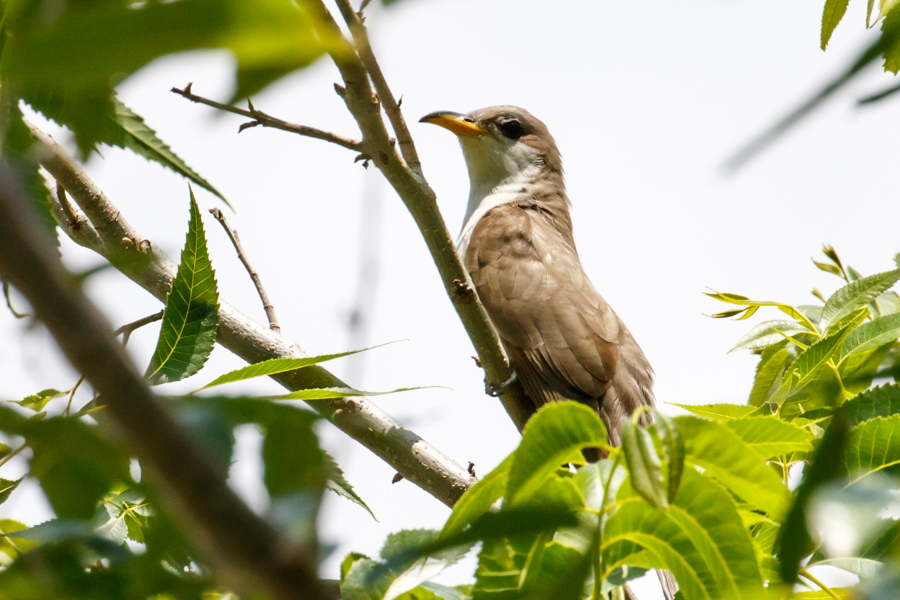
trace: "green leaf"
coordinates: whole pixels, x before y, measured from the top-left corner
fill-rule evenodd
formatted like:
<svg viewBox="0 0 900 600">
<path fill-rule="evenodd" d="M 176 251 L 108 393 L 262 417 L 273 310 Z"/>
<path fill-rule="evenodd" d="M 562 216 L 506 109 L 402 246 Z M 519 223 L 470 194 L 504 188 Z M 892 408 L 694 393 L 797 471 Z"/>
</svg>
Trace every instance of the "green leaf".
<svg viewBox="0 0 900 600">
<path fill-rule="evenodd" d="M 39 480 L 43 491 L 57 515 L 64 518 L 90 519 L 94 514 L 99 500 L 116 482 L 129 480 L 128 457 L 97 434 L 96 428 L 75 420 L 59 417 L 43 419 L 26 419 L 8 408 L 0 407 L 0 431 L 23 436 L 33 451 L 30 474 Z"/>
<path fill-rule="evenodd" d="M 0 505 L 7 500 L 12 492 L 18 485 L 21 482 L 22 478 L 16 480 L 12 480 L 0 478 Z"/>
<path fill-rule="evenodd" d="M 651 408 L 651 413 L 654 419 L 654 428 L 663 446 L 667 462 L 667 467 L 665 472 L 666 496 L 668 502 L 672 502 L 677 492 L 683 472 L 685 451 L 685 445 L 680 433 L 672 418 L 664 415 L 655 409 Z"/>
<path fill-rule="evenodd" d="M 809 502 L 813 493 L 824 484 L 838 477 L 841 472 L 842 458 L 848 438 L 849 425 L 846 413 L 840 408 L 834 415 L 811 459 L 804 469 L 803 479 L 796 492 L 794 501 L 779 531 L 776 546 L 780 560 L 780 575 L 784 582 L 797 582 L 801 561 L 813 550 L 813 544 L 809 534 L 807 515 Z"/>
<path fill-rule="evenodd" d="M 739 436 L 749 446 L 762 456 L 768 458 L 794 452 L 804 452 L 812 450 L 813 435 L 808 431 L 791 423 L 784 422 L 774 416 L 761 416 L 728 421 L 724 424 Z"/>
<path fill-rule="evenodd" d="M 665 490 L 660 458 L 657 452 L 650 433 L 636 423 L 636 418 L 631 418 L 626 421 L 622 431 L 622 446 L 633 489 L 650 504 L 660 510 L 665 510 L 668 506 L 667 494 Z"/>
<path fill-rule="evenodd" d="M 875 298 L 893 286 L 900 278 L 900 269 L 895 269 L 859 279 L 850 283 L 836 291 L 825 303 L 820 324 L 822 331 L 827 332 L 842 318 L 848 315 L 855 310 L 866 305 Z"/>
<path fill-rule="evenodd" d="M 848 323 L 830 335 L 811 345 L 800 354 L 785 373 L 783 379 L 784 386 L 790 383 L 792 388 L 800 388 L 809 383 L 814 379 L 820 369 L 826 366 L 838 353 L 842 347 L 845 338 L 853 323 Z"/>
<path fill-rule="evenodd" d="M 167 298 L 158 344 L 147 370 L 147 378 L 153 384 L 178 381 L 197 373 L 206 362 L 215 344 L 218 325 L 218 292 L 214 272 L 207 253 L 206 242 L 200 213 L 191 190 L 189 230 L 178 270 Z"/>
<path fill-rule="evenodd" d="M 900 473 L 900 436 L 895 435 L 900 429 L 900 414 L 887 417 L 877 417 L 866 421 L 851 430 L 847 437 L 846 447 L 841 467 L 843 474 L 847 476 L 851 485 L 874 473 L 881 472 L 893 475 Z"/>
<path fill-rule="evenodd" d="M 367 348 L 332 354 L 328 354 L 310 357 L 296 358 L 284 358 L 272 359 L 252 364 L 242 368 L 223 374 L 198 390 L 199 391 L 223 384 L 292 371 L 335 359 L 378 348 L 387 344 L 382 344 Z"/>
<path fill-rule="evenodd" d="M 11 401 L 34 412 L 40 412 L 49 401 L 66 395 L 70 390 L 61 391 L 54 389 L 46 389 L 34 394 L 26 397 L 20 401 Z"/>
<path fill-rule="evenodd" d="M 477 518 L 489 511 L 494 503 L 502 497 L 506 489 L 509 472 L 514 456 L 512 453 L 499 465 L 469 489 L 456 503 L 451 514 L 440 533 L 442 539 L 460 532 Z"/>
<path fill-rule="evenodd" d="M 332 456 L 323 450 L 324 458 L 324 464 L 328 480 L 326 484 L 326 488 L 358 505 L 367 511 L 376 522 L 377 519 L 372 511 L 368 506 L 356 492 L 352 486 L 347 480 L 342 470 Z"/>
<path fill-rule="evenodd" d="M 776 522 L 780 521 L 789 503 L 790 495 L 783 482 L 766 463 L 765 459 L 749 446 L 735 433 L 724 425 L 707 421 L 694 417 L 677 417 L 675 421 L 680 430 L 686 446 L 686 463 L 701 467 L 707 474 L 716 478 L 743 500 L 764 511 Z"/>
<path fill-rule="evenodd" d="M 732 311 L 736 314 L 745 313 L 739 320 L 747 319 L 754 314 L 758 308 L 765 306 L 777 307 L 778 309 L 801 322 L 805 327 L 811 331 L 816 331 L 815 327 L 803 313 L 793 306 L 781 303 L 769 301 L 759 301 L 753 300 L 741 295 L 729 293 L 720 293 L 714 291 L 710 293 L 704 292 L 705 295 L 727 303 L 745 306 L 749 308 L 737 311 Z M 719 315 L 713 315 L 714 317 L 731 316 L 721 312 Z"/>
<path fill-rule="evenodd" d="M 783 320 L 765 321 L 756 326 L 749 332 L 743 336 L 729 352 L 740 349 L 749 349 L 754 350 L 763 349 L 782 341 L 788 336 L 794 336 L 800 334 L 808 334 L 813 333 L 806 327 L 795 321 Z"/>
<path fill-rule="evenodd" d="M 764 350 L 757 365 L 753 384 L 748 401 L 749 406 L 757 407 L 766 403 L 771 397 L 773 390 L 781 379 L 785 368 L 791 359 L 791 355 L 785 347 L 788 341 L 768 347 Z"/>
<path fill-rule="evenodd" d="M 860 353 L 896 340 L 900 337 L 900 313 L 895 313 L 876 318 L 869 322 L 863 324 L 849 332 L 844 341 L 840 354 L 841 360 L 854 353 Z"/>
<path fill-rule="evenodd" d="M 900 384 L 889 384 L 865 391 L 844 403 L 842 406 L 848 417 L 850 426 L 853 427 L 864 422 L 875 418 L 892 416 L 900 414 Z"/>
<path fill-rule="evenodd" d="M 821 49 L 825 50 L 834 30 L 845 14 L 848 6 L 849 0 L 826 0 L 822 20 L 821 43 Z"/>
<path fill-rule="evenodd" d="M 895 346 L 896 341 L 891 341 L 878 347 L 868 349 L 860 353 L 852 353 L 839 363 L 839 372 L 846 392 L 851 395 L 859 393 L 870 387 L 880 368 Z"/>
<path fill-rule="evenodd" d="M 262 453 L 264 464 L 264 483 L 271 496 L 289 495 L 298 492 L 312 491 L 315 496 L 319 497 L 327 482 L 327 469 L 325 456 L 319 445 L 313 426 L 319 418 L 317 414 L 309 411 L 297 410 L 289 413 L 285 412 L 280 419 L 266 419 L 263 424 L 265 428 Z"/>
<path fill-rule="evenodd" d="M 530 419 L 523 432 L 523 439 L 515 453 L 509 471 L 506 494 L 507 501 L 514 503 L 527 499 L 538 491 L 545 477 L 564 463 L 579 459 L 581 448 L 604 446 L 608 444 L 605 428 L 595 410 L 576 402 L 556 402 L 544 406 Z"/>
<path fill-rule="evenodd" d="M 112 128 L 108 137 L 101 138 L 99 142 L 128 149 L 177 173 L 209 191 L 220 198 L 226 205 L 231 206 L 221 193 L 192 169 L 164 143 L 142 118 L 116 98 L 113 98 L 116 126 Z"/>
<path fill-rule="evenodd" d="M 737 598 L 750 597 L 762 588 L 762 581 L 754 547 L 738 513 L 736 504 L 726 491 L 696 471 L 689 469 L 684 474 L 682 484 L 674 501 L 666 511 L 656 511 L 640 499 L 627 480 L 620 490 L 617 500 L 618 510 L 607 520 L 603 540 L 604 577 L 620 565 L 636 564 L 635 557 L 644 549 L 650 551 L 639 566 L 669 569 L 673 572 L 686 598 Z"/>
<path fill-rule="evenodd" d="M 4 80 L 60 85 L 75 89 L 107 84 L 113 76 L 132 73 L 159 56 L 187 50 L 217 48 L 228 48 L 235 54 L 238 66 L 238 96 L 254 93 L 278 77 L 309 64 L 323 53 L 328 42 L 315 34 L 311 18 L 298 5 L 270 0 L 248 3 L 237 0 L 183 0 L 175 3 L 150 3 L 143 5 L 130 5 L 119 2 L 97 2 L 66 4 L 53 20 L 42 17 L 38 11 L 15 11 L 7 26 L 11 34 L 3 51 L 2 74 Z"/>
<path fill-rule="evenodd" d="M 680 407 L 697 415 L 718 422 L 725 422 L 729 420 L 741 418 L 747 416 L 756 410 L 753 406 L 732 404 L 689 405 L 685 404 L 669 403 L 669 404 Z"/>
</svg>

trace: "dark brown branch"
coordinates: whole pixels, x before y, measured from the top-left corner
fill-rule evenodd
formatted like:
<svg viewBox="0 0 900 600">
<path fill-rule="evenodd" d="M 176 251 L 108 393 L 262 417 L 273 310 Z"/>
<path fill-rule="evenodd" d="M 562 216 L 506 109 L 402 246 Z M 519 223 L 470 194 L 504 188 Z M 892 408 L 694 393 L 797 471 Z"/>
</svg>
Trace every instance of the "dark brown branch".
<svg viewBox="0 0 900 600">
<path fill-rule="evenodd" d="M 409 169 L 395 147 L 381 117 L 380 104 L 370 84 L 367 70 L 321 0 L 312 0 L 306 4 L 323 39 L 334 40 L 329 52 L 340 73 L 344 83 L 339 92 L 360 127 L 368 155 L 398 194 L 413 217 L 438 269 L 444 286 L 482 362 L 487 380 L 499 388 L 501 383 L 509 380 L 512 373 L 496 332 L 490 324 L 486 313 L 472 286 L 471 280 L 461 261 L 446 225 L 438 209 L 435 194 L 421 175 Z M 505 409 L 519 430 L 523 429 L 530 414 L 523 409 L 528 404 L 521 384 L 517 381 L 503 389 L 500 397 Z"/>
<path fill-rule="evenodd" d="M 399 104 L 395 99 L 371 47 L 368 35 L 368 31 L 358 13 L 353 10 L 349 0 L 336 0 L 337 5 L 352 34 L 356 49 L 369 75 L 399 143 L 401 153 L 408 166 L 415 172 L 421 175 L 421 166 L 413 140 L 404 118 Z"/>
<path fill-rule="evenodd" d="M 235 249 L 240 260 L 249 274 L 254 284 L 263 304 L 264 310 L 268 320 L 270 329 L 280 333 L 281 329 L 276 318 L 274 307 L 266 294 L 259 275 L 251 265 L 248 260 L 240 242 L 237 231 L 230 227 L 223 212 L 217 208 L 213 208 L 208 210 L 225 230 Z"/>
<path fill-rule="evenodd" d="M 209 464 L 204 455 L 170 417 L 117 342 L 107 322 L 91 304 L 71 275 L 64 270 L 52 244 L 42 229 L 29 203 L 24 199 L 10 170 L 0 172 L 0 273 L 25 296 L 75 369 L 84 375 L 106 402 L 106 414 L 143 464 L 165 490 L 158 499 L 169 508 L 203 553 L 218 569 L 225 582 L 247 596 L 260 592 L 282 600 L 319 599 L 327 594 L 317 576 L 315 561 L 304 549 L 282 537 L 273 526 L 253 513 L 234 493 L 219 472 Z"/>
<path fill-rule="evenodd" d="M 190 82 L 183 90 L 173 87 L 171 91 L 193 102 L 203 104 L 227 112 L 247 117 L 253 120 L 240 126 L 239 131 L 256 126 L 271 127 L 303 136 L 330 142 L 345 148 L 359 152 L 364 152 L 363 144 L 358 141 L 330 132 L 307 126 L 290 123 L 271 116 L 254 108 L 252 103 L 248 102 L 249 108 L 245 110 L 209 99 L 192 93 L 192 85 Z"/>
<path fill-rule="evenodd" d="M 43 167 L 62 183 L 89 220 L 80 231 L 66 231 L 74 241 L 102 255 L 128 277 L 164 303 L 176 271 L 175 263 L 131 227 L 105 195 L 62 148 L 45 133 L 29 124 L 32 134 L 38 143 L 37 154 Z M 365 397 L 348 397 L 314 402 L 311 406 L 347 434 L 387 462 L 407 479 L 451 507 L 473 482 L 464 468 L 394 419 Z M 220 302 L 220 321 L 217 342 L 251 364 L 274 358 L 298 358 L 307 356 L 296 344 L 252 320 L 224 302 Z M 321 367 L 315 366 L 275 376 L 276 380 L 289 390 L 331 387 L 352 387 Z M 149 245 L 149 253 L 139 250 Z M 55 206 L 57 216 L 62 212 Z"/>
<path fill-rule="evenodd" d="M 127 345 L 131 334 L 137 329 L 144 326 L 163 319 L 164 314 L 164 309 L 158 312 L 124 325 L 114 331 L 114 335 L 123 335 L 122 344 Z"/>
</svg>

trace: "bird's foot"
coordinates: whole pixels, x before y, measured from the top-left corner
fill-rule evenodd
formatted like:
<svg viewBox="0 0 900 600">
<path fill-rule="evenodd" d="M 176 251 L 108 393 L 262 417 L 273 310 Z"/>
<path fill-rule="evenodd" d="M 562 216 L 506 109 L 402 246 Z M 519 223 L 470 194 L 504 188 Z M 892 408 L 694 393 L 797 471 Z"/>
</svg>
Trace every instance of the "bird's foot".
<svg viewBox="0 0 900 600">
<path fill-rule="evenodd" d="M 509 378 L 509 379 L 499 384 L 494 384 L 485 377 L 485 390 L 486 394 L 493 397 L 497 397 L 505 390 L 517 381 L 518 377 L 514 370 Z"/>
</svg>

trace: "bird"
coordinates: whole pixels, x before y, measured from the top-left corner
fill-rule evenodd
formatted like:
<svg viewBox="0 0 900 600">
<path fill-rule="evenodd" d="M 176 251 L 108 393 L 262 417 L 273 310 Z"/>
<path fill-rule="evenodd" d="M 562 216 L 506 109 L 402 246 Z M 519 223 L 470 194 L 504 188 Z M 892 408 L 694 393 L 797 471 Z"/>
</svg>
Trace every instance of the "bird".
<svg viewBox="0 0 900 600">
<path fill-rule="evenodd" d="M 457 135 L 470 178 L 470 192 L 462 229 L 456 246 L 494 328 L 498 333 L 514 373 L 522 385 L 530 405 L 525 407 L 530 415 L 547 403 L 572 399 L 594 408 L 604 422 L 611 445 L 620 445 L 623 425 L 640 406 L 654 406 L 653 373 L 650 363 L 627 327 L 595 288 L 584 269 L 576 248 L 561 155 L 546 125 L 525 109 L 507 105 L 478 109 L 467 114 L 445 111 L 431 112 L 419 121 L 440 126 Z M 646 411 L 641 417 L 643 425 L 650 420 Z"/>
</svg>

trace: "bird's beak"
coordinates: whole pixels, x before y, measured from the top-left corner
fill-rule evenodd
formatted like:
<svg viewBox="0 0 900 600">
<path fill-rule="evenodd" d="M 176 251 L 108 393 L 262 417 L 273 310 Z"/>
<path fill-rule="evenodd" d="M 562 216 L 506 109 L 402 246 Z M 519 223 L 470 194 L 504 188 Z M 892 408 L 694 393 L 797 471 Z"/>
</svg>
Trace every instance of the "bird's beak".
<svg viewBox="0 0 900 600">
<path fill-rule="evenodd" d="M 475 123 L 466 119 L 465 115 L 453 112 L 443 111 L 438 111 L 429 114 L 421 118 L 419 122 L 429 123 L 441 126 L 447 129 L 458 136 L 474 137 L 486 134 L 487 130 Z"/>
</svg>

